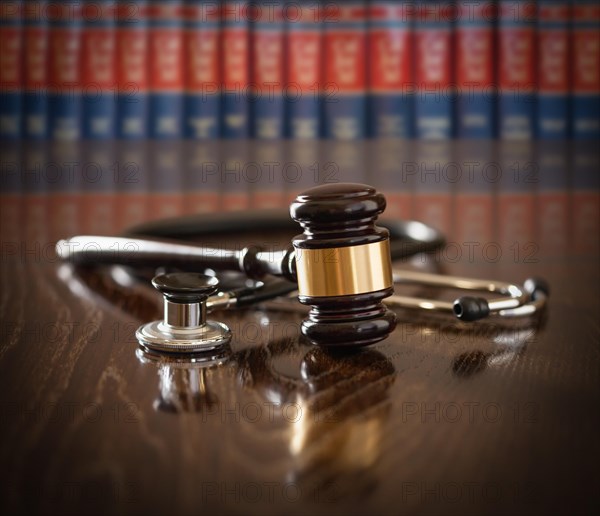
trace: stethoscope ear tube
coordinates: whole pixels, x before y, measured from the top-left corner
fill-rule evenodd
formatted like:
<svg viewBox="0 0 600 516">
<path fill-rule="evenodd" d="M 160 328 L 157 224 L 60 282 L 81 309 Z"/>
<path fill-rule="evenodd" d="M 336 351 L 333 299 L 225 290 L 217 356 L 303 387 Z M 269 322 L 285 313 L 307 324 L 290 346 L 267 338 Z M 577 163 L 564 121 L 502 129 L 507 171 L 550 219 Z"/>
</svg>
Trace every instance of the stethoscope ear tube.
<svg viewBox="0 0 600 516">
<path fill-rule="evenodd" d="M 258 303 L 266 301 L 289 294 L 297 289 L 297 285 L 283 279 L 271 278 L 264 281 L 260 287 L 245 287 L 233 290 L 227 293 L 235 299 L 235 307 L 246 307 Z"/>
<path fill-rule="evenodd" d="M 191 240 L 201 238 L 206 241 L 212 237 L 221 238 L 231 235 L 238 237 L 244 232 L 251 233 L 260 228 L 268 228 L 268 232 L 296 233 L 301 231 L 299 224 L 290 218 L 287 210 L 275 209 L 253 211 L 251 216 L 243 211 L 214 214 L 204 214 L 170 218 L 142 224 L 128 229 L 125 236 Z M 418 221 L 394 221 L 384 219 L 377 220 L 378 226 L 385 228 L 390 232 L 390 251 L 392 260 L 407 258 L 415 254 L 432 252 L 444 246 L 446 241 L 442 233 L 430 226 Z"/>
<path fill-rule="evenodd" d="M 431 253 L 444 246 L 446 241 L 442 233 L 432 227 L 417 221 L 392 221 L 380 220 L 377 224 L 386 228 L 390 233 L 390 251 L 392 260 L 397 260 L 409 257 L 419 253 Z"/>
<path fill-rule="evenodd" d="M 409 296 L 393 295 L 386 299 L 385 303 L 390 307 L 403 308 L 415 308 L 452 314 L 462 321 L 471 322 L 493 315 L 504 317 L 511 317 L 532 316 L 543 309 L 549 294 L 549 286 L 545 280 L 538 278 L 528 278 L 522 286 L 515 284 L 494 280 L 484 280 L 411 271 L 401 271 L 395 270 L 393 275 L 395 284 L 408 284 L 494 294 L 499 294 L 503 296 L 491 299 L 474 296 L 461 296 L 453 302 Z"/>
<path fill-rule="evenodd" d="M 268 210 L 255 210 L 250 214 L 246 211 L 236 211 L 220 213 L 199 214 L 173 217 L 141 224 L 127 229 L 125 236 L 159 238 L 183 240 L 190 240 L 199 238 L 206 239 L 211 237 L 220 238 L 230 235 L 238 237 L 245 232 L 255 232 L 266 227 L 269 232 L 298 232 L 299 226 L 296 222 L 290 219 L 288 211 L 280 209 L 270 209 Z"/>
</svg>

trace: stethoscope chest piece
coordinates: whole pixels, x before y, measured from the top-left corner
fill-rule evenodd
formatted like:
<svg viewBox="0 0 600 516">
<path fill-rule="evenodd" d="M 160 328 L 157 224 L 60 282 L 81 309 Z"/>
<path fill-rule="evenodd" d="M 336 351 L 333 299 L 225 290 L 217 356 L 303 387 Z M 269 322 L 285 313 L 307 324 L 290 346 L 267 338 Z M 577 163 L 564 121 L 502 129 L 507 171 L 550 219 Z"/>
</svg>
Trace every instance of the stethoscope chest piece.
<svg viewBox="0 0 600 516">
<path fill-rule="evenodd" d="M 217 291 L 218 281 L 216 277 L 193 273 L 173 273 L 157 275 L 152 281 L 153 286 L 164 295 L 164 320 L 151 322 L 140 327 L 136 333 L 136 337 L 142 347 L 156 352 L 167 353 L 202 353 L 228 344 L 231 339 L 231 330 L 224 324 L 219 322 L 206 320 L 206 305 L 208 297 Z"/>
</svg>

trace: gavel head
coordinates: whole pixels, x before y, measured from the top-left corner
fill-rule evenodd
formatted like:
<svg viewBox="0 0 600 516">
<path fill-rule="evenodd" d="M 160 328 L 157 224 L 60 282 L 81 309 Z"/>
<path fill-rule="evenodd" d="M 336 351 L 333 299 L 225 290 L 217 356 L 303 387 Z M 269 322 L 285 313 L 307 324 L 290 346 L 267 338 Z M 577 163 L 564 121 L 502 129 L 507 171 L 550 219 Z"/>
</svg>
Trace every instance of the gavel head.
<svg viewBox="0 0 600 516">
<path fill-rule="evenodd" d="M 292 242 L 295 249 L 299 297 L 299 302 L 312 306 L 309 315 L 302 325 L 302 333 L 317 344 L 336 347 L 368 345 L 386 338 L 396 325 L 395 315 L 382 304 L 383 299 L 393 294 L 393 284 L 388 230 L 374 226 L 378 215 L 384 211 L 386 204 L 385 198 L 372 187 L 360 184 L 337 184 L 324 185 L 312 188 L 299 195 L 290 207 L 291 217 L 303 227 L 304 233 L 295 237 Z"/>
</svg>

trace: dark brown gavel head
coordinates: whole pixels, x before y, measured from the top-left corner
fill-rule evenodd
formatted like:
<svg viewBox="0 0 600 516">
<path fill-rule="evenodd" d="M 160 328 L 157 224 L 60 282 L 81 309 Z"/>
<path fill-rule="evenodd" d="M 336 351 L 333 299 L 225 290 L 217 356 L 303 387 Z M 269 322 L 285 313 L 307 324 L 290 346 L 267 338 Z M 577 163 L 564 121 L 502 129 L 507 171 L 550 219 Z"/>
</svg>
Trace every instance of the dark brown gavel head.
<svg viewBox="0 0 600 516">
<path fill-rule="evenodd" d="M 299 302 L 312 306 L 309 315 L 302 325 L 302 333 L 312 341 L 320 345 L 335 347 L 368 345 L 386 338 L 394 328 L 396 323 L 395 315 L 382 304 L 383 299 L 393 294 L 393 284 L 388 231 L 375 225 L 378 215 L 384 211 L 386 204 L 385 197 L 370 186 L 359 184 L 337 184 L 324 185 L 312 188 L 299 195 L 290 207 L 291 217 L 303 227 L 304 233 L 295 237 L 292 242 L 295 249 L 299 296 Z"/>
</svg>

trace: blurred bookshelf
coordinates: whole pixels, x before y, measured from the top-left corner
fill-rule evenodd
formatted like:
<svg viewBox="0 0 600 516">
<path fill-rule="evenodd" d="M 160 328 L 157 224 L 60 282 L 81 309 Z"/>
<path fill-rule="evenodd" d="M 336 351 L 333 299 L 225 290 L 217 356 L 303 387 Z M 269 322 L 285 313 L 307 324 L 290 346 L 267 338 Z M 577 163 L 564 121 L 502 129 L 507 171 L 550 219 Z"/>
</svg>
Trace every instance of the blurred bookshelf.
<svg viewBox="0 0 600 516">
<path fill-rule="evenodd" d="M 378 138 L 424 139 L 597 140 L 600 136 L 600 3 L 591 1 L 518 0 L 398 1 L 357 0 L 335 1 L 287 0 L 238 1 L 164 0 L 4 0 L 0 5 L 0 135 L 2 139 L 61 140 L 214 140 L 218 139 L 289 140 L 324 139 L 351 141 Z"/>
<path fill-rule="evenodd" d="M 3 232 L 22 230 L 18 222 L 26 214 L 25 228 L 43 227 L 47 238 L 64 238 L 65 231 L 109 234 L 146 220 L 195 213 L 268 208 L 285 209 L 297 193 L 316 184 L 341 181 L 370 183 L 383 191 L 388 201 L 386 217 L 420 219 L 464 241 L 549 242 L 557 249 L 586 249 L 597 244 L 588 236 L 600 232 L 600 149 L 600 6 L 599 2 L 462 0 L 457 2 L 316 1 L 82 0 L 6 0 L 0 4 L 1 78 L 0 161 Z"/>
</svg>

